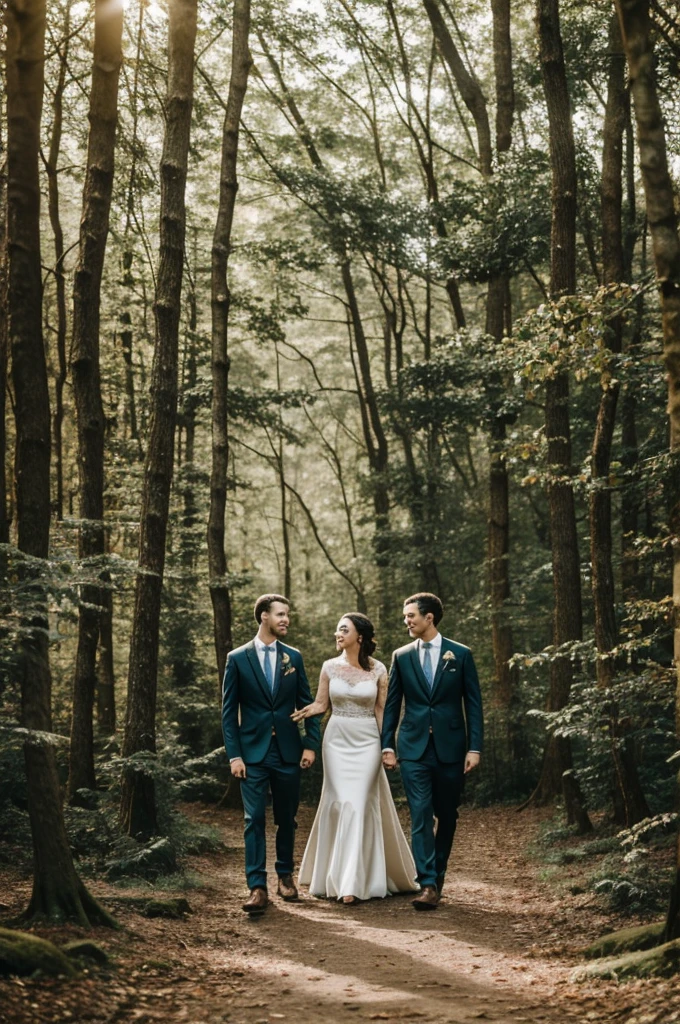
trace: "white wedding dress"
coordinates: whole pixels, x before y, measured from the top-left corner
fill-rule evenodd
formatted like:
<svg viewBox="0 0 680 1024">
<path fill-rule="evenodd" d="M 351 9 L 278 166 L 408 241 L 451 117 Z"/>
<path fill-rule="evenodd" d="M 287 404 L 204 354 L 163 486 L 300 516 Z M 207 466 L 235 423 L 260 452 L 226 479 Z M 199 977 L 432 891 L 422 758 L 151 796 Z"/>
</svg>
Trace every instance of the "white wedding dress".
<svg viewBox="0 0 680 1024">
<path fill-rule="evenodd" d="M 353 668 L 342 655 L 324 663 L 323 669 L 329 678 L 329 690 L 332 712 L 325 731 L 322 748 L 324 779 L 320 802 L 299 871 L 299 883 L 309 886 L 310 894 L 338 898 L 354 896 L 362 900 L 417 888 L 415 867 L 411 852 L 400 824 L 382 764 L 380 736 L 374 711 L 380 679 L 386 683 L 386 667 L 376 660 L 370 671 Z"/>
</svg>

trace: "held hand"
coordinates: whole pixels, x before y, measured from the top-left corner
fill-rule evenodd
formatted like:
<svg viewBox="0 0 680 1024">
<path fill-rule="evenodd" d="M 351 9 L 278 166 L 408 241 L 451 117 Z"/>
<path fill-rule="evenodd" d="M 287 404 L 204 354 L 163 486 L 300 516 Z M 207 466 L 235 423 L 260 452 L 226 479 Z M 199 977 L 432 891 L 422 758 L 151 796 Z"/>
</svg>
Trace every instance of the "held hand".
<svg viewBox="0 0 680 1024">
<path fill-rule="evenodd" d="M 396 770 L 397 764 L 396 754 L 392 751 L 384 751 L 382 754 L 382 763 L 384 768 L 388 771 Z"/>
<path fill-rule="evenodd" d="M 466 774 L 478 767 L 480 763 L 480 754 L 475 752 L 468 752 L 465 759 L 464 772 Z"/>
<path fill-rule="evenodd" d="M 246 768 L 245 764 L 241 758 L 237 758 L 231 762 L 231 773 L 233 777 L 240 779 L 246 778 Z"/>
<path fill-rule="evenodd" d="M 311 750 L 305 749 L 303 751 L 300 766 L 303 769 L 308 769 L 314 764 L 315 760 L 315 752 Z"/>
<path fill-rule="evenodd" d="M 308 718 L 312 717 L 320 713 L 315 701 L 312 703 L 294 711 L 290 717 L 296 723 Z"/>
</svg>

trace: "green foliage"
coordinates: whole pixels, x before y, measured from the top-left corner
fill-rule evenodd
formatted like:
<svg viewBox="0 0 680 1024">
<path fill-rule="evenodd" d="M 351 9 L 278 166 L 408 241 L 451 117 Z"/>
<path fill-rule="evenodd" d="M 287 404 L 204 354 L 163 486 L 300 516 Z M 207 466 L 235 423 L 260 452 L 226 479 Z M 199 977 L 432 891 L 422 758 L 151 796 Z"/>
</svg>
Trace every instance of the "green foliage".
<svg viewBox="0 0 680 1024">
<path fill-rule="evenodd" d="M 645 863 L 634 867 L 624 873 L 609 871 L 604 867 L 591 880 L 591 888 L 597 895 L 605 898 L 606 905 L 612 909 L 628 915 L 639 914 L 660 913 L 666 908 L 671 873 L 665 873 L 660 877 L 657 869 Z"/>
<path fill-rule="evenodd" d="M 469 780 L 468 798 L 481 803 L 528 794 L 538 774 L 547 730 L 571 737 L 579 778 L 591 807 L 609 807 L 613 727 L 625 722 L 637 753 L 643 785 L 655 812 L 669 814 L 672 784 L 670 561 L 675 540 L 665 522 L 679 467 L 668 453 L 660 327 L 646 244 L 639 180 L 629 181 L 624 215 L 632 281 L 601 288 L 601 136 L 607 72 L 609 9 L 584 5 L 560 12 L 578 153 L 578 293 L 551 301 L 546 297 L 550 252 L 551 179 L 546 112 L 531 15 L 514 11 L 513 40 L 516 104 L 511 151 L 496 155 L 489 179 L 479 174 L 474 125 L 436 51 L 423 9 L 397 2 L 401 44 L 382 0 L 353 5 L 266 2 L 254 12 L 253 64 L 239 154 L 239 188 L 230 254 L 228 568 L 237 645 L 253 634 L 252 605 L 258 593 L 291 587 L 292 641 L 303 651 L 313 685 L 323 660 L 333 653 L 332 630 L 340 614 L 357 603 L 356 591 L 331 567 L 329 558 L 358 585 L 377 624 L 382 660 L 403 640 L 401 597 L 417 589 L 436 589 L 447 607 L 443 630 L 474 647 L 490 723 L 483 769 Z M 46 631 L 51 645 L 55 744 L 64 781 L 81 586 L 106 574 L 114 605 L 114 661 L 119 723 L 124 721 L 126 665 L 133 620 L 140 498 L 149 428 L 160 185 L 158 176 L 167 54 L 164 15 L 130 0 L 120 92 L 114 199 L 101 302 L 101 366 L 106 418 L 106 557 L 78 559 L 78 448 L 68 385 L 63 432 L 65 519 L 53 523 L 50 559 L 42 563 L 1 545 L 0 702 L 5 721 L 19 721 L 20 643 L 32 630 Z M 211 255 L 220 176 L 216 127 L 228 87 L 231 10 L 212 0 L 199 10 L 198 57 L 187 195 L 189 212 L 180 334 L 180 396 L 161 623 L 158 687 L 159 753 L 135 759 L 156 780 L 163 836 L 179 828 L 173 803 L 197 781 L 209 780 L 216 794 L 224 780 L 218 765 L 199 766 L 221 743 L 206 543 L 211 463 Z M 570 701 L 560 712 L 545 714 L 549 664 L 560 652 L 551 645 L 552 572 L 546 486 L 554 482 L 544 432 L 545 383 L 561 372 L 568 374 L 573 456 L 567 480 L 574 487 L 585 603 L 585 639 L 568 647 L 577 674 Z M 488 484 L 491 455 L 502 458 L 510 476 L 509 615 L 520 682 L 513 706 L 496 707 L 487 567 Z M 81 214 L 92 32 L 91 19 L 69 41 L 59 184 L 67 296 L 72 290 Z M 618 635 L 614 686 L 598 689 L 590 587 L 588 501 L 594 485 L 611 494 Z M 94 871 L 116 847 L 117 784 L 124 763 L 109 750 L 98 758 L 98 779 L 107 789 L 95 811 L 67 811 L 73 846 Z M 0 825 L 28 849 L 20 733 L 0 733 Z M 496 94 L 486 10 L 476 3 L 456 12 L 460 47 L 485 96 Z M 601 388 L 622 384 L 608 480 L 593 481 L 590 456 Z M 656 58 L 667 125 L 678 123 L 677 53 L 660 37 Z M 44 316 L 52 376 L 58 364 L 53 341 L 57 315 L 52 237 L 44 224 Z M 63 51 L 66 5 L 48 5 L 50 49 L 45 66 L 48 96 L 54 96 Z M 486 334 L 486 282 L 505 280 L 504 340 L 498 345 Z M 272 53 L 305 127 L 297 126 L 262 42 Z M 370 383 L 361 364 L 352 317 L 360 319 L 367 342 Z M 468 326 L 459 331 L 449 295 L 454 278 Z M 509 732 L 522 737 L 525 753 L 516 764 L 504 748 Z M 322 775 L 318 769 L 304 776 L 304 797 L 316 800 Z M 623 323 L 623 353 L 608 350 L 614 316 Z M 54 107 L 45 102 L 42 150 L 49 153 Z M 624 584 L 623 541 L 635 560 L 635 581 Z M 627 502 L 638 519 L 624 539 L 621 512 Z M 347 266 L 355 286 L 351 299 L 342 278 Z M 379 470 L 374 455 L 382 443 L 387 449 Z M 625 403 L 634 427 L 622 429 Z M 311 142 L 323 166 L 309 160 Z M 679 142 L 670 132 L 671 160 Z"/>
</svg>

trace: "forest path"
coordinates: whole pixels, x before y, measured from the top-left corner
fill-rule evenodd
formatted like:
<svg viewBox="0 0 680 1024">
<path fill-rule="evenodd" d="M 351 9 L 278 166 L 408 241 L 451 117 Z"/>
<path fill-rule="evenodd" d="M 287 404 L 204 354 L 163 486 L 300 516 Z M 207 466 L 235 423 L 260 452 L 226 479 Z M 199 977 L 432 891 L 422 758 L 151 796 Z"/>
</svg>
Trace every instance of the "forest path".
<svg viewBox="0 0 680 1024">
<path fill-rule="evenodd" d="M 92 886 L 113 910 L 125 930 L 115 933 L 100 931 L 94 936 L 110 953 L 116 969 L 95 971 L 74 981 L 42 979 L 0 983 L 0 1020 L 15 1024 L 93 1021 L 104 1024 L 267 1024 L 308 1022 L 414 1021 L 423 1024 L 469 1024 L 481 1020 L 503 1024 L 629 1021 L 633 1006 L 651 1008 L 650 998 L 663 993 L 638 990 L 631 1002 L 629 987 L 600 982 L 578 987 L 568 981 L 577 961 L 573 951 L 599 932 L 591 900 L 582 896 L 579 914 L 572 898 L 539 880 L 539 865 L 527 859 L 527 846 L 535 838 L 542 814 L 536 810 L 518 814 L 510 808 L 463 809 L 443 899 L 436 912 L 416 913 L 407 894 L 348 907 L 304 895 L 299 903 L 285 903 L 275 896 L 265 915 L 251 920 L 240 908 L 246 892 L 243 875 L 242 819 L 239 811 L 185 807 L 186 812 L 222 831 L 228 851 L 189 858 L 188 869 L 197 875 L 198 887 L 187 892 L 193 913 L 183 921 L 144 918 L 125 901 L 126 895 L 149 895 L 149 888 L 124 891 L 103 883 Z M 312 819 L 312 809 L 301 809 L 298 859 Z M 39 929 L 58 941 L 80 934 L 77 929 Z M 28 893 L 28 878 L 13 890 L 17 901 Z"/>
</svg>

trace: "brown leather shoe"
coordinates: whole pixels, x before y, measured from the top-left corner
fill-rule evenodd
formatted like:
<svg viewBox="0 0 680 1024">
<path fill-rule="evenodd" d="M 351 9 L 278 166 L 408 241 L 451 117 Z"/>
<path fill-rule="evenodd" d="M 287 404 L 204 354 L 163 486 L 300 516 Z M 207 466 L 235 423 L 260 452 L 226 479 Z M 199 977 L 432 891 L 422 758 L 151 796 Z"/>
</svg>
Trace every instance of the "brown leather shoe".
<svg viewBox="0 0 680 1024">
<path fill-rule="evenodd" d="M 285 901 L 291 902 L 298 900 L 298 891 L 296 887 L 291 874 L 287 874 L 279 877 L 278 880 L 277 894 Z"/>
<path fill-rule="evenodd" d="M 435 886 L 423 886 L 420 894 L 412 901 L 412 905 L 418 910 L 432 910 L 436 909 L 439 901 L 439 895 Z"/>
<path fill-rule="evenodd" d="M 264 912 L 269 902 L 266 888 L 262 887 L 254 887 L 250 892 L 250 896 L 242 905 L 242 909 L 249 914 L 258 914 Z"/>
</svg>

